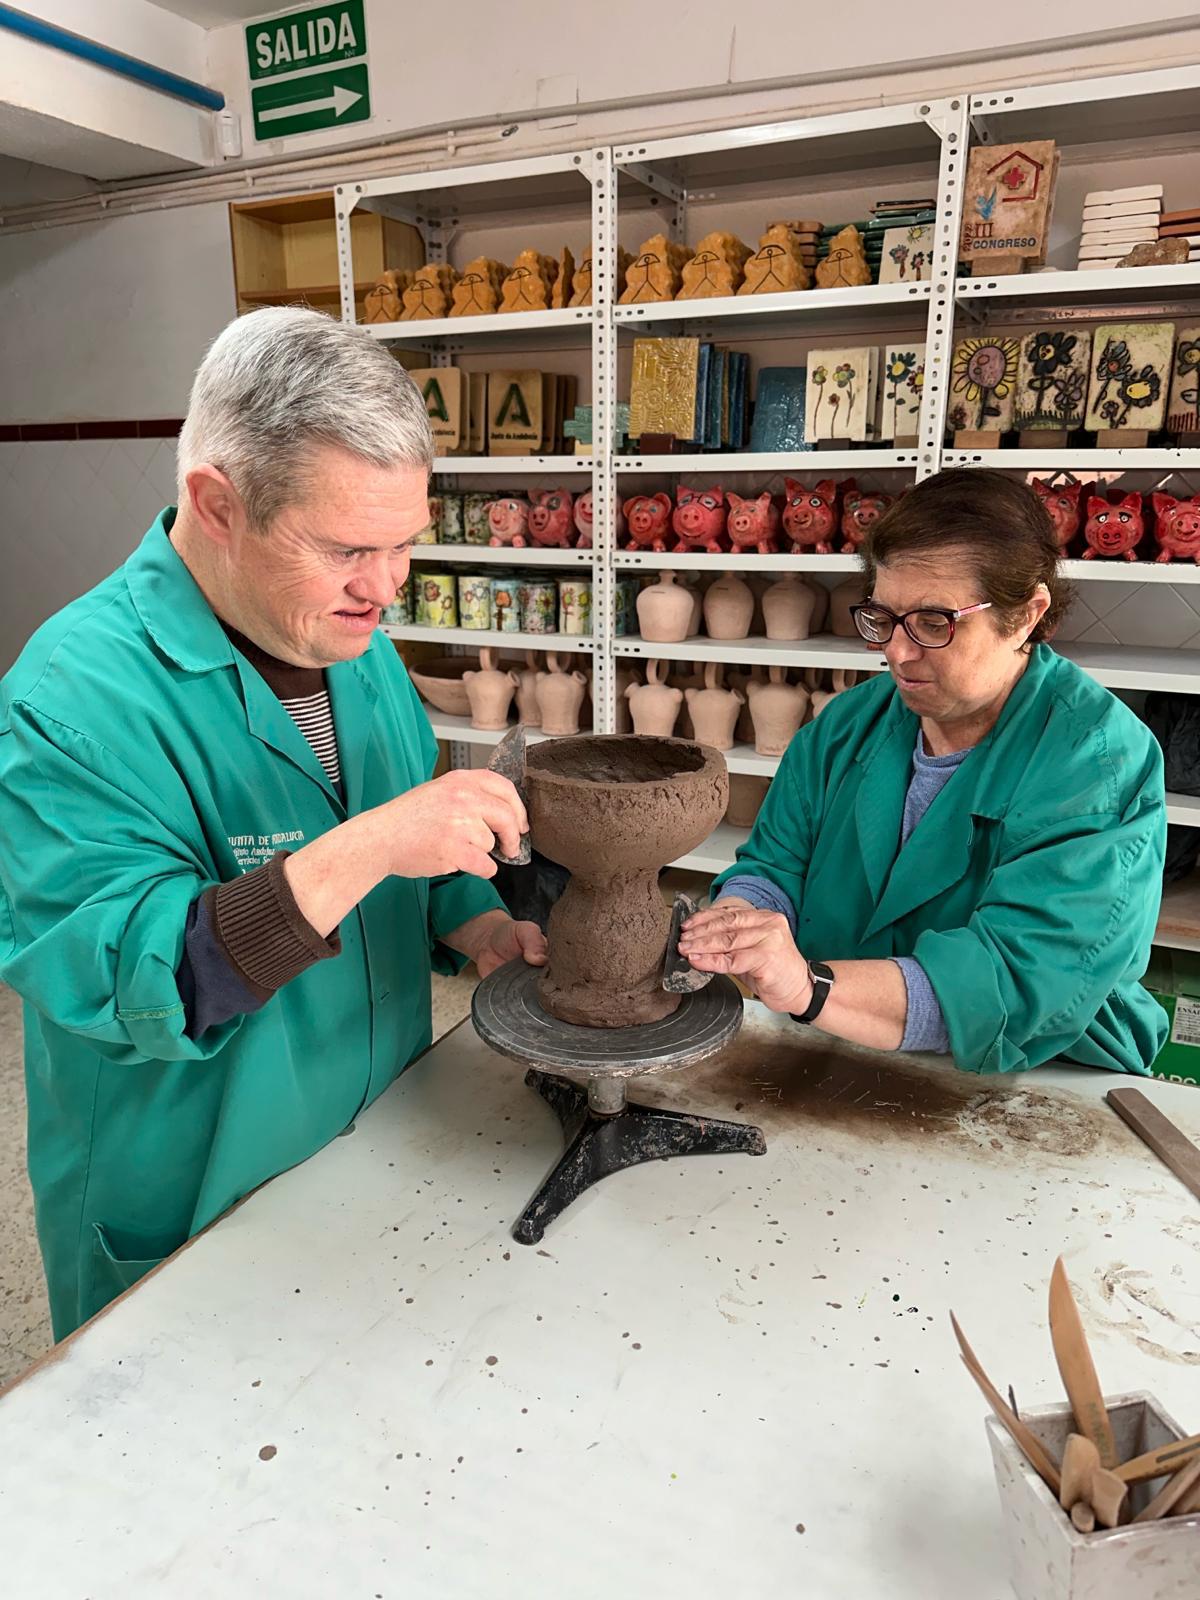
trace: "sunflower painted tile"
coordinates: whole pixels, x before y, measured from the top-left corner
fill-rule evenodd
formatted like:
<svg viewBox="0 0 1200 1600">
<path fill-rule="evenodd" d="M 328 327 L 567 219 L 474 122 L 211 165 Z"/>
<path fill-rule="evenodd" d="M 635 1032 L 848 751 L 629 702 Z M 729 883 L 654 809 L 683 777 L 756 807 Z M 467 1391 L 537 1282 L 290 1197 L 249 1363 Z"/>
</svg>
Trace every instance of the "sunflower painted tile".
<svg viewBox="0 0 1200 1600">
<path fill-rule="evenodd" d="M 963 339 L 956 345 L 952 362 L 947 425 L 952 433 L 971 432 L 1001 433 L 1013 429 L 1020 344 L 1018 339 L 984 334 Z"/>
<path fill-rule="evenodd" d="M 1192 324 L 1178 327 L 1172 364 L 1167 416 L 1167 429 L 1175 435 L 1200 434 L 1200 325 Z"/>
<path fill-rule="evenodd" d="M 1015 425 L 1021 431 L 1067 431 L 1082 427 L 1090 368 L 1091 332 L 1085 329 L 1055 328 L 1036 330 L 1021 337 L 1019 357 Z"/>
<path fill-rule="evenodd" d="M 925 344 L 911 342 L 886 346 L 881 382 L 879 437 L 885 440 L 914 440 L 919 434 L 919 419 L 925 371 Z"/>
<path fill-rule="evenodd" d="M 1175 325 L 1170 322 L 1099 324 L 1094 331 L 1088 404 L 1083 427 L 1100 432 L 1129 429 L 1148 433 L 1162 427 L 1166 411 L 1167 393 L 1175 342 Z"/>
<path fill-rule="evenodd" d="M 807 359 L 805 441 L 810 444 L 822 441 L 863 442 L 874 437 L 875 398 L 878 382 L 878 351 L 872 346 L 809 351 Z"/>
</svg>

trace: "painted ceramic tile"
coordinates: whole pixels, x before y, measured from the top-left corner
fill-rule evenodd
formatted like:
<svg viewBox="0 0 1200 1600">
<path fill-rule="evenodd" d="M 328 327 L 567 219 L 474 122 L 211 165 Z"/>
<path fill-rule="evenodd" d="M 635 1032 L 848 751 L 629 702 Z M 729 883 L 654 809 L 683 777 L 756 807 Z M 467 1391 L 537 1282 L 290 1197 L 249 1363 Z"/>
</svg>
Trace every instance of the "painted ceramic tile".
<svg viewBox="0 0 1200 1600">
<path fill-rule="evenodd" d="M 1178 327 L 1172 366 L 1167 418 L 1167 428 L 1175 434 L 1200 432 L 1200 325 L 1192 324 Z"/>
<path fill-rule="evenodd" d="M 1018 371 L 1015 425 L 1021 431 L 1069 430 L 1082 427 L 1091 361 L 1091 331 L 1086 329 L 1055 328 L 1036 330 L 1021 337 Z"/>
<path fill-rule="evenodd" d="M 887 346 L 884 353 L 879 416 L 879 437 L 885 440 L 915 437 L 919 431 L 919 418 L 925 370 L 925 344 L 909 342 Z"/>
<path fill-rule="evenodd" d="M 959 259 L 985 263 L 992 254 L 1008 254 L 1044 261 L 1058 162 L 1054 141 L 1043 140 L 1016 144 L 978 146 L 971 151 L 967 175 Z"/>
<path fill-rule="evenodd" d="M 929 225 L 887 228 L 883 234 L 879 279 L 880 283 L 906 283 L 927 280 L 931 277 L 934 248 L 934 228 Z"/>
<path fill-rule="evenodd" d="M 758 376 L 757 394 L 754 406 L 749 448 L 751 452 L 771 452 L 791 450 L 812 450 L 814 445 L 805 442 L 804 431 L 806 384 L 806 369 L 799 367 L 776 367 L 762 369 Z"/>
<path fill-rule="evenodd" d="M 635 339 L 630 399 L 630 436 L 639 440 L 643 433 L 671 433 L 680 440 L 690 440 L 695 436 L 700 341 L 693 338 Z"/>
<path fill-rule="evenodd" d="M 826 440 L 854 441 L 865 440 L 871 435 L 874 419 L 874 396 L 878 373 L 878 354 L 872 346 L 809 351 L 807 359 L 805 441 L 811 443 Z"/>
<path fill-rule="evenodd" d="M 1089 395 L 1084 427 L 1090 430 L 1132 429 L 1154 431 L 1162 426 L 1166 412 L 1167 391 L 1174 350 L 1175 324 L 1168 322 L 1101 324 L 1094 330 Z"/>
<path fill-rule="evenodd" d="M 947 425 L 951 432 L 982 430 L 1005 432 L 1013 427 L 1020 344 L 1018 339 L 987 335 L 968 337 L 956 345 L 951 369 L 952 379 Z"/>
</svg>

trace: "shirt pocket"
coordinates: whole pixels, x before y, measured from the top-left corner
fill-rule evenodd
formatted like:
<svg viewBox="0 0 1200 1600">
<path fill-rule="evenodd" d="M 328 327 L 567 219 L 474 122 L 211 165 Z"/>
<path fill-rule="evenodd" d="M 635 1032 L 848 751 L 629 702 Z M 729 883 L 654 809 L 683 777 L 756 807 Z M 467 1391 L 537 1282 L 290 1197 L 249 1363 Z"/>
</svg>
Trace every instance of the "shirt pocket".
<svg viewBox="0 0 1200 1600">
<path fill-rule="evenodd" d="M 132 1286 L 166 1259 L 166 1255 L 139 1254 L 126 1256 L 118 1253 L 102 1223 L 93 1223 L 92 1259 L 92 1301 L 90 1315 Z"/>
</svg>

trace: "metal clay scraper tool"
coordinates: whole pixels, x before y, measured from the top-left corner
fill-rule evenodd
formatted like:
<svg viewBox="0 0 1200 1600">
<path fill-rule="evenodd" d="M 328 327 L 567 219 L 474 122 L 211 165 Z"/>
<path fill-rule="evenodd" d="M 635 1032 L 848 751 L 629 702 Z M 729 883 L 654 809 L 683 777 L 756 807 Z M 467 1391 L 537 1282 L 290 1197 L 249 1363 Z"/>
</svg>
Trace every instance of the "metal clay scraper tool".
<svg viewBox="0 0 1200 1600">
<path fill-rule="evenodd" d="M 525 781 L 526 761 L 526 738 L 524 725 L 519 723 L 499 742 L 487 764 L 488 769 L 510 780 L 516 788 L 524 806 L 528 804 Z M 528 865 L 531 861 L 531 844 L 529 832 L 521 834 L 518 854 L 512 857 L 505 856 L 498 843 L 489 853 L 500 865 L 519 866 Z"/>
<path fill-rule="evenodd" d="M 1101 1467 L 1111 1471 L 1119 1462 L 1113 1433 L 1080 1317 L 1060 1256 L 1054 1265 L 1049 1294 L 1049 1317 L 1051 1336 L 1057 1362 L 1079 1433 L 1096 1447 Z"/>
<path fill-rule="evenodd" d="M 697 971 L 679 952 L 678 945 L 683 922 L 698 911 L 698 904 L 683 892 L 677 892 L 673 906 L 665 956 L 662 989 L 668 993 L 688 994 L 700 991 L 712 980 L 713 974 Z"/>
</svg>

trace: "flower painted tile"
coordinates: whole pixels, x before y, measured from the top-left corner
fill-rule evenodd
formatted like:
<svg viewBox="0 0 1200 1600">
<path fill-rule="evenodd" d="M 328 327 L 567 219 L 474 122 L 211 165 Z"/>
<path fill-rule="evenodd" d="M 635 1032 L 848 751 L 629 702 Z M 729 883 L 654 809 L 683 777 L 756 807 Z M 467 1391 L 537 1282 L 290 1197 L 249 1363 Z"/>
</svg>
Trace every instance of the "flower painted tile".
<svg viewBox="0 0 1200 1600">
<path fill-rule="evenodd" d="M 805 439 L 808 444 L 823 441 L 864 441 L 874 437 L 875 396 L 878 379 L 878 351 L 872 346 L 809 351 L 807 360 Z"/>
<path fill-rule="evenodd" d="M 1082 426 L 1091 364 L 1092 335 L 1089 329 L 1045 328 L 1023 335 L 1020 341 L 1015 418 L 1015 426 L 1022 431 L 1071 430 Z"/>
<path fill-rule="evenodd" d="M 1166 411 L 1167 393 L 1175 342 L 1175 324 L 1167 322 L 1099 324 L 1094 331 L 1088 404 L 1083 427 L 1097 431 L 1128 429 L 1153 431 L 1162 427 Z"/>
<path fill-rule="evenodd" d="M 881 377 L 879 437 L 884 440 L 916 437 L 919 431 L 919 419 L 925 372 L 925 344 L 909 342 L 886 346 Z"/>
<path fill-rule="evenodd" d="M 951 380 L 947 424 L 950 432 L 975 431 L 1007 432 L 1013 428 L 1014 421 L 1020 341 L 1015 338 L 984 334 L 963 339 L 956 345 L 951 366 Z"/>
<path fill-rule="evenodd" d="M 934 252 L 934 229 L 930 224 L 885 229 L 882 238 L 879 283 L 909 283 L 928 280 L 932 275 L 932 263 Z"/>
<path fill-rule="evenodd" d="M 1167 429 L 1174 434 L 1200 433 L 1200 325 L 1192 324 L 1178 327 L 1172 363 L 1167 415 Z"/>
</svg>

